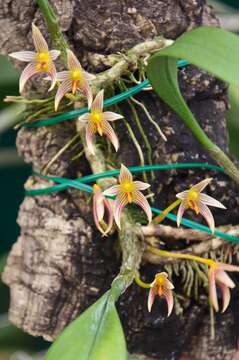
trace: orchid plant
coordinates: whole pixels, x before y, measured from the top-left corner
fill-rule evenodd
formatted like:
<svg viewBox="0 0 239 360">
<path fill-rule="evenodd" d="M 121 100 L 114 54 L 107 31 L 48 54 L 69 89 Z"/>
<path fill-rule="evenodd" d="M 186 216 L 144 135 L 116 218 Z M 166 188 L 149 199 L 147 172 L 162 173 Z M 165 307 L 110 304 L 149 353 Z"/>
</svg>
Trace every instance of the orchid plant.
<svg viewBox="0 0 239 360">
<path fill-rule="evenodd" d="M 123 118 L 121 114 L 109 111 L 104 111 L 104 90 L 91 86 L 97 75 L 90 74 L 82 68 L 81 64 L 71 49 L 66 49 L 67 61 L 67 70 L 57 72 L 54 62 L 60 55 L 60 50 L 50 50 L 46 41 L 37 26 L 32 23 L 32 35 L 35 51 L 26 51 L 14 52 L 8 55 L 16 59 L 29 63 L 22 72 L 19 83 L 20 92 L 22 92 L 26 83 L 35 75 L 46 75 L 46 79 L 51 79 L 50 92 L 56 87 L 54 105 L 57 112 L 60 103 L 66 94 L 75 96 L 78 92 L 84 96 L 89 110 L 77 118 L 80 131 L 84 131 L 86 147 L 91 157 L 97 157 L 97 147 L 94 142 L 96 135 L 105 136 L 112 144 L 117 153 L 119 147 L 119 139 L 110 123 Z M 177 225 L 180 226 L 186 210 L 191 209 L 198 215 L 202 215 L 206 221 L 213 235 L 215 231 L 215 221 L 209 206 L 225 209 L 224 205 L 219 201 L 204 193 L 203 190 L 212 182 L 212 178 L 205 179 L 176 195 L 177 200 L 166 208 L 161 215 L 153 218 L 152 209 L 147 198 L 142 192 L 150 187 L 149 183 L 134 179 L 130 170 L 122 163 L 121 165 L 117 184 L 107 188 L 103 188 L 97 182 L 93 187 L 93 219 L 96 227 L 102 236 L 109 236 L 117 227 L 120 234 L 122 226 L 122 216 L 124 209 L 134 204 L 142 209 L 146 215 L 149 224 L 158 225 L 170 211 L 179 206 L 177 214 Z M 239 272 L 239 266 L 231 265 L 190 254 L 167 251 L 151 245 L 146 244 L 146 251 L 159 257 L 166 257 L 199 262 L 207 266 L 210 304 L 217 312 L 219 309 L 217 287 L 221 290 L 222 298 L 222 313 L 226 310 L 230 301 L 230 290 L 236 286 L 226 271 Z M 148 300 L 148 312 L 152 311 L 156 296 L 166 301 L 168 316 L 173 312 L 174 298 L 173 292 L 174 286 L 166 271 L 156 274 L 152 282 L 146 283 L 140 279 L 139 273 L 135 274 L 135 281 L 141 287 L 149 289 Z"/>
</svg>

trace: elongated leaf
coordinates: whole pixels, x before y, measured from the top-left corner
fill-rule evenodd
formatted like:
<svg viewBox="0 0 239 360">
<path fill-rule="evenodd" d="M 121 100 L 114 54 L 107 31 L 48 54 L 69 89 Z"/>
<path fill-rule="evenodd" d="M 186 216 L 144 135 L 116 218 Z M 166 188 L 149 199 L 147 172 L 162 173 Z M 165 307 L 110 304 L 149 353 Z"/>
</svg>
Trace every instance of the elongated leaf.
<svg viewBox="0 0 239 360">
<path fill-rule="evenodd" d="M 186 59 L 191 63 L 213 74 L 219 78 L 231 84 L 239 85 L 239 37 L 227 31 L 216 28 L 202 27 L 184 34 L 178 38 L 172 46 L 161 50 L 150 59 L 147 70 L 148 77 L 152 86 L 159 96 L 184 120 L 185 124 L 189 127 L 205 148 L 210 149 L 213 145 L 204 133 L 198 124 L 192 113 L 185 102 L 181 94 L 178 83 L 177 74 L 177 68 L 176 64 L 178 59 Z"/>
<path fill-rule="evenodd" d="M 227 112 L 226 114 L 227 124 L 229 135 L 229 146 L 230 150 L 237 158 L 239 161 L 239 86 L 237 87 L 233 85 L 232 84 L 229 88 L 229 94 L 230 108 Z"/>
<path fill-rule="evenodd" d="M 113 300 L 110 297 L 108 292 L 90 307 L 78 318 L 70 324 L 53 344 L 46 356 L 46 360 L 105 360 L 111 358 L 115 360 L 127 360 L 127 354 L 123 331 L 121 325 Z"/>
</svg>

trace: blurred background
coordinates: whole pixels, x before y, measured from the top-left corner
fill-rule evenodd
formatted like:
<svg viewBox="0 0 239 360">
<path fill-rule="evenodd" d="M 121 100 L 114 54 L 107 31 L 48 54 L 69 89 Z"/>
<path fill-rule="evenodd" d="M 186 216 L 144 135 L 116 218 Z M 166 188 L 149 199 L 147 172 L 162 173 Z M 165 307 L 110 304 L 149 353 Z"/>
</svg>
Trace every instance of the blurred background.
<svg viewBox="0 0 239 360">
<path fill-rule="evenodd" d="M 24 195 L 23 185 L 31 170 L 22 160 L 18 155 L 15 148 L 16 132 L 13 128 L 15 123 L 19 120 L 18 114 L 22 107 L 18 105 L 10 105 L 3 102 L 5 95 L 18 95 L 18 85 L 19 73 L 11 65 L 6 57 L 0 55 L 0 67 L 1 71 L 0 84 L 0 187 L 1 209 L 0 246 L 0 273 L 3 270 L 7 255 L 12 245 L 16 240 L 19 233 L 19 229 L 16 223 L 16 220 L 19 207 Z M 0 360 L 25 360 L 38 359 L 42 358 L 42 353 L 48 344 L 41 340 L 25 334 L 9 323 L 7 317 L 7 312 L 9 304 L 9 296 L 8 289 L 0 281 Z M 229 95 L 231 107 L 227 114 L 227 121 L 230 143 L 230 152 L 239 160 L 239 88 L 229 88 Z M 222 27 L 239 34 L 239 0 L 232 0 L 216 1 L 212 0 L 207 2 L 213 6 L 221 22 Z"/>
</svg>

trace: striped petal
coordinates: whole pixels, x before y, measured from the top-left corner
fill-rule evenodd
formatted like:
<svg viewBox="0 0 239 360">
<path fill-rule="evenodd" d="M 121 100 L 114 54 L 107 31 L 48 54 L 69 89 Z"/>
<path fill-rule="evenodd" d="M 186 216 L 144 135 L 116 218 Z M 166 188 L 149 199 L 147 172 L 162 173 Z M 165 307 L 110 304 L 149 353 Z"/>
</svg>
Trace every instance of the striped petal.
<svg viewBox="0 0 239 360">
<path fill-rule="evenodd" d="M 151 288 L 150 288 L 148 296 L 148 300 L 147 304 L 148 308 L 148 311 L 151 312 L 152 306 L 154 302 L 155 298 L 155 294 L 156 296 L 155 291 L 153 287 Z"/>
<path fill-rule="evenodd" d="M 61 52 L 62 51 L 56 50 L 52 50 L 49 52 L 50 56 L 50 57 L 52 61 L 56 60 L 59 56 Z"/>
<path fill-rule="evenodd" d="M 127 204 L 128 203 L 126 194 L 125 193 L 122 193 L 118 194 L 115 201 L 114 216 L 115 221 L 118 227 L 121 228 L 120 222 L 121 214 L 124 208 Z"/>
<path fill-rule="evenodd" d="M 152 220 L 152 212 L 149 204 L 147 200 L 143 194 L 140 191 L 136 190 L 133 194 L 133 202 L 142 208 L 143 210 L 146 214 L 148 218 L 148 219 L 149 224 Z"/>
<path fill-rule="evenodd" d="M 33 24 L 32 25 L 32 36 L 35 48 L 38 53 L 44 52 L 48 52 L 48 46 L 46 41 L 42 35 L 38 27 Z"/>
<path fill-rule="evenodd" d="M 82 67 L 80 63 L 74 54 L 71 50 L 67 49 L 66 52 L 67 50 L 67 57 L 68 67 L 70 70 L 74 70 L 78 69 L 82 71 Z"/>
<path fill-rule="evenodd" d="M 230 291 L 228 287 L 226 285 L 219 282 L 217 285 L 218 285 L 221 291 L 222 297 L 222 311 L 220 312 L 224 313 L 228 307 L 230 302 L 231 294 L 230 296 Z"/>
<path fill-rule="evenodd" d="M 86 113 L 78 117 L 78 120 L 81 124 L 86 125 L 88 122 L 90 118 L 90 114 L 88 113 Z"/>
<path fill-rule="evenodd" d="M 217 312 L 219 309 L 217 295 L 216 285 L 215 278 L 215 272 L 213 268 L 210 268 L 209 271 L 208 275 L 209 287 L 209 294 L 211 303 L 215 310 Z"/>
<path fill-rule="evenodd" d="M 127 167 L 122 164 L 121 163 L 121 167 L 119 177 L 119 182 L 121 183 L 123 181 L 133 181 L 133 179 L 132 175 L 128 169 Z"/>
<path fill-rule="evenodd" d="M 222 263 L 218 263 L 221 269 L 222 269 L 226 271 L 233 272 L 239 272 L 239 266 L 228 264 Z"/>
<path fill-rule="evenodd" d="M 120 187 L 119 185 L 115 185 L 111 187 L 110 188 L 105 190 L 103 193 L 105 196 L 113 196 L 117 195 L 118 191 L 119 193 Z"/>
<path fill-rule="evenodd" d="M 103 132 L 109 140 L 110 140 L 114 147 L 116 152 L 118 151 L 119 147 L 119 142 L 118 138 L 110 124 L 106 121 L 102 120 L 102 128 Z"/>
<path fill-rule="evenodd" d="M 33 61 L 34 60 L 36 56 L 36 52 L 30 51 L 21 51 L 17 52 L 14 52 L 9 54 L 9 56 L 16 59 L 20 61 L 29 62 Z"/>
<path fill-rule="evenodd" d="M 70 71 L 60 71 L 62 72 L 58 72 L 57 75 L 57 80 L 60 81 L 70 80 Z"/>
<path fill-rule="evenodd" d="M 182 192 L 177 194 L 176 195 L 177 198 L 184 200 L 187 198 L 189 191 L 190 190 L 186 190 Z"/>
<path fill-rule="evenodd" d="M 93 146 L 94 131 L 92 127 L 91 128 L 90 124 L 87 124 L 86 127 L 86 144 L 88 149 L 91 154 L 95 155 L 94 144 Z"/>
<path fill-rule="evenodd" d="M 107 235 L 110 231 L 112 229 L 113 223 L 113 214 L 112 209 L 110 203 L 107 199 L 104 199 L 104 204 L 108 214 L 108 225 L 105 231 L 104 230 L 104 235 Z"/>
<path fill-rule="evenodd" d="M 213 234 L 215 230 L 215 224 L 213 216 L 210 210 L 207 206 L 200 202 L 199 205 L 199 211 L 200 213 L 204 218 L 208 224 L 208 225 L 211 230 Z"/>
<path fill-rule="evenodd" d="M 167 317 L 168 315 L 168 318 L 171 314 L 173 309 L 174 301 L 173 297 L 173 293 L 171 289 L 166 289 L 164 292 L 164 296 L 167 303 L 168 311 Z"/>
<path fill-rule="evenodd" d="M 38 71 L 36 69 L 35 64 L 31 63 L 29 63 L 22 72 L 20 77 L 19 84 L 19 90 L 20 94 L 22 92 L 24 87 L 26 83 L 30 78 L 36 74 L 38 74 Z"/>
<path fill-rule="evenodd" d="M 104 120 L 109 121 L 113 121 L 124 118 L 124 116 L 123 116 L 120 114 L 119 114 L 112 112 L 106 111 L 108 112 L 104 112 L 103 115 Z"/>
<path fill-rule="evenodd" d="M 180 226 L 183 215 L 186 209 L 186 205 L 184 201 L 182 201 L 178 209 L 177 216 L 177 224 L 178 228 Z"/>
<path fill-rule="evenodd" d="M 57 79 L 57 74 L 55 66 L 53 62 L 51 62 L 49 71 L 48 73 L 51 79 L 51 85 L 48 91 L 54 90 L 52 89 L 55 87 Z"/>
<path fill-rule="evenodd" d="M 99 91 L 94 100 L 91 107 L 91 111 L 98 111 L 102 112 L 103 108 L 104 93 L 104 89 L 100 90 L 102 91 Z"/>
<path fill-rule="evenodd" d="M 70 91 L 71 91 L 71 84 L 72 86 L 71 80 L 64 80 L 60 85 L 57 91 L 55 98 L 55 111 L 57 111 L 59 104 L 61 100 L 64 96 L 64 95 Z"/>
<path fill-rule="evenodd" d="M 94 219 L 98 221 L 99 222 L 103 220 L 104 215 L 105 211 L 104 206 L 104 197 L 101 191 L 94 193 L 93 200 L 93 209 Z"/>
<path fill-rule="evenodd" d="M 201 201 L 206 205 L 212 206 L 214 207 L 226 209 L 226 208 L 222 203 L 210 196 L 206 194 L 202 193 L 200 195 L 200 201 Z"/>
<path fill-rule="evenodd" d="M 87 99 L 88 107 L 90 109 L 92 105 L 93 98 L 92 91 L 90 87 L 88 82 L 85 80 L 84 80 L 79 89 L 80 89 L 80 91 L 84 94 Z"/>
<path fill-rule="evenodd" d="M 174 285 L 167 279 L 165 279 L 165 285 L 167 289 L 173 290 L 174 289 Z"/>
<path fill-rule="evenodd" d="M 147 183 L 139 181 L 134 181 L 135 189 L 138 190 L 142 190 L 140 191 L 148 189 L 151 185 Z"/>
<path fill-rule="evenodd" d="M 225 271 L 219 269 L 219 270 L 216 271 L 215 275 L 216 281 L 218 281 L 223 284 L 230 288 L 234 288 L 235 286 L 235 284 L 229 276 Z"/>
<path fill-rule="evenodd" d="M 95 79 L 96 79 L 96 75 L 92 74 L 91 74 L 88 72 L 84 70 L 83 69 L 83 73 L 86 80 L 90 82 L 91 81 Z"/>
<path fill-rule="evenodd" d="M 199 192 L 203 191 L 206 186 L 213 180 L 212 178 L 209 178 L 205 179 L 202 181 L 198 183 L 191 187 L 197 190 Z"/>
</svg>

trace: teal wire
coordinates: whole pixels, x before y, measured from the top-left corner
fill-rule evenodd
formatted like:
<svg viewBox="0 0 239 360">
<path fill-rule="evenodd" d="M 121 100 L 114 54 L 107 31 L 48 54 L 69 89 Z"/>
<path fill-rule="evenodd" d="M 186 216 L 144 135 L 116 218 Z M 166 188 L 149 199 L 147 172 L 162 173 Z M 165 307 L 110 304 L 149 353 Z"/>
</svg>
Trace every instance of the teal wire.
<svg viewBox="0 0 239 360">
<path fill-rule="evenodd" d="M 184 226 L 197 230 L 207 233 L 211 235 L 212 233 L 210 229 L 208 227 L 196 222 L 190 220 L 186 218 L 182 218 L 182 220 L 181 222 Z M 226 240 L 239 244 L 239 238 L 235 236 L 222 232 L 218 230 L 215 230 L 215 235 Z M 165 216 L 167 218 L 172 221 L 177 222 L 177 218 L 174 214 L 170 213 L 169 214 Z M 151 207 L 152 212 L 158 215 L 162 214 L 163 210 L 157 208 Z"/>
<path fill-rule="evenodd" d="M 84 114 L 90 110 L 87 107 L 75 110 L 74 110 L 49 118 L 36 121 L 29 123 L 23 124 L 23 127 L 29 128 L 33 128 L 43 126 L 52 126 L 67 120 L 72 120 L 79 116 Z M 108 107 L 118 103 L 138 93 L 144 88 L 149 87 L 150 85 L 149 81 L 147 79 L 135 86 L 126 91 L 116 95 L 111 98 L 105 100 L 104 103 L 104 107 Z M 189 63 L 185 60 L 181 60 L 179 61 L 178 62 L 178 67 L 182 67 L 188 65 Z"/>
<path fill-rule="evenodd" d="M 224 169 L 218 166 L 205 163 L 178 163 L 174 164 L 161 165 L 159 164 L 141 166 L 133 167 L 129 167 L 130 172 L 134 173 L 138 173 L 146 171 L 146 172 L 151 171 L 158 171 L 176 169 L 199 168 L 209 169 L 219 171 L 223 173 Z M 120 170 L 118 169 L 116 170 L 108 171 L 97 174 L 94 174 L 82 177 L 78 179 L 74 180 L 74 182 L 81 183 L 88 183 L 95 182 L 99 179 L 115 176 L 119 176 Z M 26 190 L 25 194 L 28 196 L 36 196 L 66 190 L 69 186 L 65 183 L 53 186 L 42 189 Z M 54 179 L 60 179 L 56 177 L 46 176 L 36 173 L 35 175 L 50 181 L 54 181 Z"/>
<path fill-rule="evenodd" d="M 76 188 L 80 190 L 86 191 L 89 193 L 93 193 L 93 188 L 85 183 L 82 183 L 84 179 L 83 176 L 81 179 L 73 180 L 62 178 L 50 176 L 46 176 L 38 174 L 39 177 L 56 182 L 61 184 L 57 187 L 63 186 L 62 190 L 64 190 L 70 186 Z M 185 226 L 197 230 L 204 232 L 211 235 L 211 231 L 208 227 L 183 217 L 181 223 Z M 215 235 L 224 239 L 239 244 L 239 238 L 229 234 L 224 233 L 218 230 L 215 230 Z M 25 192 L 29 196 L 34 196 L 39 195 L 46 194 L 46 189 L 38 189 L 34 190 L 29 190 Z M 169 213 L 166 217 L 170 220 L 176 222 L 178 218 L 173 214 Z M 152 212 L 158 215 L 164 211 L 157 208 L 151 207 Z M 49 189 L 53 189 L 54 187 L 54 191 L 60 191 L 55 189 L 57 186 L 53 186 L 50 188 L 46 188 L 48 189 L 47 193 L 50 193 Z M 88 182 L 94 181 L 93 177 L 88 176 Z M 99 179 L 101 174 L 97 174 Z M 34 191 L 34 195 L 30 194 Z M 181 163 L 176 165 L 182 165 Z"/>
</svg>

